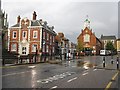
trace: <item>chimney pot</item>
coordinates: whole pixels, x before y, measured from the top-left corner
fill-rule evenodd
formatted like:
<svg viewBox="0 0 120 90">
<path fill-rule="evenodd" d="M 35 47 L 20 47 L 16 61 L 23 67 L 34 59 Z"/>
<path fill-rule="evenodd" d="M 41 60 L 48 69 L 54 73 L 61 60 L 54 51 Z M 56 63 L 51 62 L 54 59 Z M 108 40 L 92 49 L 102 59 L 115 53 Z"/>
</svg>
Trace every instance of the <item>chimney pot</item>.
<svg viewBox="0 0 120 90">
<path fill-rule="evenodd" d="M 39 20 L 42 21 L 42 19 Z"/>
<path fill-rule="evenodd" d="M 36 12 L 34 10 L 33 16 L 33 20 L 36 20 L 37 14 L 36 16 Z"/>
<path fill-rule="evenodd" d="M 17 18 L 17 23 L 20 23 L 20 18 L 21 20 L 20 16 L 20 14 Z"/>
</svg>

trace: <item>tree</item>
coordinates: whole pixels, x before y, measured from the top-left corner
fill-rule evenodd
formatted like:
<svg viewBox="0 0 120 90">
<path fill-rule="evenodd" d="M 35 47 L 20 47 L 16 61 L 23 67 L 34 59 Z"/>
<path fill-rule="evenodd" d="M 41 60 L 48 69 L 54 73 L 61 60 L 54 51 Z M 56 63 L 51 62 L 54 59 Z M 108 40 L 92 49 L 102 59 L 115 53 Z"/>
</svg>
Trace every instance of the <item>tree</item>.
<svg viewBox="0 0 120 90">
<path fill-rule="evenodd" d="M 106 50 L 109 50 L 114 51 L 115 49 L 115 47 L 114 47 L 112 42 L 109 41 L 106 45 Z"/>
<path fill-rule="evenodd" d="M 78 40 L 77 51 L 83 51 L 83 44 L 79 41 Z"/>
</svg>

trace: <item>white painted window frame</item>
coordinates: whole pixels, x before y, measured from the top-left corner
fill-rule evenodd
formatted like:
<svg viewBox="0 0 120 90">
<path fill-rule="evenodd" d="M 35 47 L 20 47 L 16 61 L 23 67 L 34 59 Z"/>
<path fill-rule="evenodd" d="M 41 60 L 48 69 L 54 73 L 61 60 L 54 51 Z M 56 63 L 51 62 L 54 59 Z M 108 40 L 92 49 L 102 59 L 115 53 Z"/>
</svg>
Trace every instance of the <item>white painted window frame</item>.
<svg viewBox="0 0 120 90">
<path fill-rule="evenodd" d="M 37 38 L 38 36 L 38 31 L 33 31 L 33 38 Z M 36 32 L 36 37 L 34 37 L 35 35 Z"/>
<path fill-rule="evenodd" d="M 22 34 L 22 38 L 28 38 L 27 37 L 27 31 L 23 31 Z M 24 33 L 26 33 L 25 37 L 24 37 Z"/>
<path fill-rule="evenodd" d="M 43 39 L 45 39 L 45 31 L 43 31 Z"/>
<path fill-rule="evenodd" d="M 16 39 L 17 37 L 17 31 L 13 31 L 12 36 L 13 39 Z M 16 37 L 14 37 L 14 35 L 16 32 Z"/>
<path fill-rule="evenodd" d="M 46 45 L 46 52 L 49 52 L 49 45 Z"/>
<path fill-rule="evenodd" d="M 32 44 L 31 49 L 32 47 L 32 52 L 36 52 L 36 47 L 33 48 L 33 45 L 36 45 L 38 49 L 38 44 Z"/>
</svg>

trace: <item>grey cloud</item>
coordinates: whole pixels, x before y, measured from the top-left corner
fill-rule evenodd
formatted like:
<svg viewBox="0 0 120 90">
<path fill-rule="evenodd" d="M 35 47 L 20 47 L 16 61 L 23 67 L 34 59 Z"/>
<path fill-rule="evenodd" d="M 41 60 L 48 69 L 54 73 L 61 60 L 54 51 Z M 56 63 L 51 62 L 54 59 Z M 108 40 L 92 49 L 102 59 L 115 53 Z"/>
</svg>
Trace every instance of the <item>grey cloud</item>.
<svg viewBox="0 0 120 90">
<path fill-rule="evenodd" d="M 89 17 L 91 21 L 91 27 L 96 34 L 97 37 L 100 37 L 101 34 L 108 35 L 113 35 L 113 34 L 117 36 L 118 31 L 117 26 L 118 28 L 118 16 L 117 11 L 118 7 L 117 6 L 117 2 L 79 2 L 41 2 L 29 2 L 27 3 L 23 1 L 24 2 L 4 2 L 3 4 L 7 6 L 3 6 L 3 7 L 9 15 L 9 19 L 10 25 L 11 25 L 15 24 L 16 20 L 15 20 L 18 15 L 20 15 L 23 17 L 27 17 L 31 19 L 33 11 L 35 10 L 36 11 L 38 15 L 37 17 L 38 19 L 42 18 L 44 20 L 48 21 L 49 25 L 54 25 L 55 27 L 55 31 L 57 32 L 61 32 L 65 33 L 66 37 L 68 37 L 71 41 L 76 42 L 77 42 L 77 38 L 81 31 L 81 30 L 83 27 L 84 20 L 86 19 L 86 15 L 89 15 Z"/>
</svg>

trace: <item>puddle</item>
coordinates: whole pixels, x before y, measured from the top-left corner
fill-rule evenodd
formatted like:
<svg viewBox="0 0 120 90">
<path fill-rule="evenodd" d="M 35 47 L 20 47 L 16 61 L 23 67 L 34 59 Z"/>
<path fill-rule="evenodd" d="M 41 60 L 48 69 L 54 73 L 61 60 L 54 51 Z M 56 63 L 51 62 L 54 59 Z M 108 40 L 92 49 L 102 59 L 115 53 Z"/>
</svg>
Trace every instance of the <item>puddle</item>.
<svg viewBox="0 0 120 90">
<path fill-rule="evenodd" d="M 78 67 L 82 67 L 86 69 L 93 68 L 97 66 L 97 65 L 89 62 L 83 61 L 78 61 L 77 64 Z"/>
</svg>

